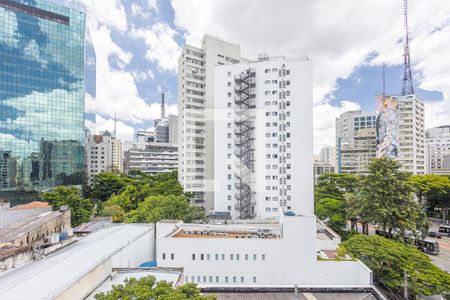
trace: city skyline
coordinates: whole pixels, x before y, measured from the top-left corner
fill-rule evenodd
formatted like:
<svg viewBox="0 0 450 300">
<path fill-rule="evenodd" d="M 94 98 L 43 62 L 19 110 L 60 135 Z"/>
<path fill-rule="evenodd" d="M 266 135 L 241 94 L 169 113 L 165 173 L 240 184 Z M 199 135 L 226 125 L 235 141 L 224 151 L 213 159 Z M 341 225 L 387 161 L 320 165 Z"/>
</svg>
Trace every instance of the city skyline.
<svg viewBox="0 0 450 300">
<path fill-rule="evenodd" d="M 386 93 L 397 94 L 401 93 L 403 20 L 402 15 L 402 1 L 378 1 L 364 4 L 351 1 L 341 2 L 337 5 L 326 1 L 313 5 L 305 2 L 285 2 L 282 7 L 275 7 L 275 3 L 269 2 L 259 10 L 259 14 L 240 19 L 240 14 L 230 14 L 238 8 L 236 1 L 212 2 L 203 8 L 199 1 L 167 1 L 147 0 L 128 2 L 116 0 L 104 5 L 102 1 L 66 0 L 52 0 L 57 2 L 84 9 L 87 13 L 88 25 L 96 49 L 97 63 L 97 97 L 95 101 L 87 95 L 86 107 L 91 116 L 97 114 L 97 131 L 112 130 L 115 112 L 118 120 L 118 135 L 122 140 L 131 139 L 134 130 L 152 128 L 153 119 L 160 117 L 159 86 L 164 83 L 168 100 L 167 114 L 177 113 L 177 61 L 178 55 L 185 43 L 197 46 L 204 33 L 210 33 L 241 44 L 244 57 L 255 59 L 259 53 L 266 52 L 273 55 L 285 54 L 289 56 L 309 55 L 315 63 L 314 99 L 315 106 L 314 142 L 316 155 L 323 146 L 334 144 L 334 119 L 342 112 L 354 109 L 361 109 L 368 112 L 375 111 L 376 95 L 382 92 L 382 63 L 386 62 Z M 449 50 L 445 42 L 450 32 L 448 16 L 450 12 L 443 1 L 436 1 L 424 8 L 425 4 L 417 1 L 409 1 L 410 29 L 413 38 L 411 49 L 414 81 L 417 95 L 426 102 L 426 115 L 426 128 L 443 125 L 450 109 L 448 93 L 450 89 L 445 73 L 447 61 L 442 59 Z M 254 23 L 264 35 L 238 29 L 236 23 L 247 27 Z M 287 33 L 292 25 L 305 29 L 295 40 Z M 273 15 L 284 15 L 286 22 L 273 21 L 258 23 L 259 17 L 271 16 L 270 20 L 281 20 Z M 192 11 L 198 11 L 201 18 L 186 18 Z M 251 7 L 253 2 L 248 0 L 240 10 Z M 92 119 L 86 123 L 92 130 L 94 126 Z M 311 12 L 318 17 L 310 20 Z M 299 14 L 287 13 L 298 10 Z M 333 17 L 327 14 L 333 10 Z"/>
</svg>

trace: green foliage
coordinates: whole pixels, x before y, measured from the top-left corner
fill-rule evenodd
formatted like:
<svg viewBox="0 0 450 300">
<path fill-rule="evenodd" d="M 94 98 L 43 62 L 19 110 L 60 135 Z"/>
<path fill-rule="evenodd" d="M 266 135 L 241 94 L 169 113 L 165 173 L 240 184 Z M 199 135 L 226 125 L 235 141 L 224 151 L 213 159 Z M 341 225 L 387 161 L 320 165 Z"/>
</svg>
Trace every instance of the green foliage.
<svg viewBox="0 0 450 300">
<path fill-rule="evenodd" d="M 164 219 L 171 219 L 182 220 L 187 223 L 199 220 L 206 220 L 206 216 L 201 208 L 190 206 L 187 199 L 183 196 L 169 195 L 161 195 L 157 196 L 151 196 L 146 198 L 143 202 L 139 203 L 138 208 L 125 215 L 125 221 L 131 223 L 154 223 Z"/>
<path fill-rule="evenodd" d="M 346 226 L 345 209 L 345 201 L 339 200 L 332 198 L 323 198 L 316 201 L 315 208 L 315 213 L 317 217 L 321 219 L 326 221 L 328 226 L 330 226 L 334 230 L 339 232 Z"/>
<path fill-rule="evenodd" d="M 80 196 L 80 191 L 76 187 L 62 186 L 57 186 L 54 190 L 50 192 L 46 192 L 42 194 L 42 199 L 47 202 L 51 204 L 54 210 L 58 210 L 62 206 L 68 206 L 71 210 L 71 225 L 75 227 L 81 224 L 90 220 L 92 213 L 93 203 L 89 199 L 85 199 Z"/>
<path fill-rule="evenodd" d="M 94 177 L 93 182 L 92 189 L 90 195 L 92 197 L 96 200 L 105 201 L 109 199 L 113 194 L 118 194 L 124 189 L 128 182 L 130 182 L 129 178 L 123 175 L 110 172 L 105 172 L 99 174 Z"/>
<path fill-rule="evenodd" d="M 347 194 L 346 198 L 347 202 L 347 206 L 346 210 L 349 217 L 357 217 L 359 221 L 366 225 L 370 223 L 379 225 L 382 230 L 390 232 L 394 230 L 398 230 L 397 238 L 402 239 L 406 230 L 410 230 L 415 234 L 420 231 L 427 231 L 427 225 L 426 216 L 421 205 L 415 201 L 413 194 L 414 188 L 409 182 L 409 174 L 404 172 L 399 171 L 400 166 L 397 161 L 384 158 L 373 160 L 369 166 L 369 174 L 360 178 L 358 187 L 355 194 Z"/>
<path fill-rule="evenodd" d="M 364 262 L 374 273 L 377 278 L 392 289 L 401 291 L 403 282 L 403 273 L 405 269 L 410 277 L 408 282 L 411 295 L 424 295 L 428 296 L 450 291 L 450 275 L 446 273 L 432 263 L 429 257 L 416 249 L 412 246 L 405 246 L 404 244 L 383 238 L 379 236 L 372 236 L 356 235 L 341 244 L 341 248 L 345 249 L 346 253 Z"/>
<path fill-rule="evenodd" d="M 100 215 L 101 216 L 111 216 L 114 223 L 119 223 L 123 222 L 123 220 L 125 212 L 120 205 L 112 205 L 111 206 L 107 206 L 101 210 Z"/>
<path fill-rule="evenodd" d="M 420 203 L 425 205 L 431 209 L 438 208 L 444 208 L 450 206 L 450 179 L 448 176 L 436 175 L 428 174 L 430 175 L 414 175 L 410 177 L 409 181 L 414 188 L 419 202 Z"/>
<path fill-rule="evenodd" d="M 317 185 L 315 188 L 315 199 L 318 200 L 324 198 L 330 198 L 344 200 L 344 195 L 347 193 L 352 193 L 355 189 L 357 185 L 357 177 L 351 174 L 325 174 L 319 177 Z"/>
<path fill-rule="evenodd" d="M 200 295 L 200 290 L 194 283 L 189 283 L 173 288 L 170 282 L 162 281 L 156 282 L 156 279 L 153 275 L 139 279 L 132 278 L 126 279 L 124 284 L 114 285 L 111 291 L 95 295 L 95 299 L 100 300 L 134 299 L 145 300 L 183 300 L 187 299 L 198 300 L 213 300 L 217 298 L 213 295 L 205 296 Z"/>
</svg>

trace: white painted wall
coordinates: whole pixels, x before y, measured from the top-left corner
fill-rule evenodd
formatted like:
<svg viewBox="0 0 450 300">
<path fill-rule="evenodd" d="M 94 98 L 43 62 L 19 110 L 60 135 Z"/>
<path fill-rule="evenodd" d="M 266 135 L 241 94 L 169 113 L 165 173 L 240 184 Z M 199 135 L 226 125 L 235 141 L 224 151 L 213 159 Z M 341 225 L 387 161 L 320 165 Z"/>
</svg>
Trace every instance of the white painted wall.
<svg viewBox="0 0 450 300">
<path fill-rule="evenodd" d="M 219 238 L 183 238 L 157 237 L 157 259 L 159 267 L 184 267 L 185 281 L 194 281 L 202 286 L 225 285 L 273 285 L 326 286 L 371 286 L 371 272 L 357 261 L 333 262 L 318 261 L 316 257 L 316 248 L 315 237 L 316 223 L 315 216 L 308 216 L 283 217 L 283 239 L 241 239 Z M 195 253 L 195 261 L 191 258 Z M 166 259 L 162 259 L 164 252 Z M 174 259 L 170 259 L 173 253 Z"/>
<path fill-rule="evenodd" d="M 154 245 L 155 239 L 155 231 L 151 230 L 137 239 L 132 242 L 130 242 L 128 246 L 124 248 L 117 253 L 112 256 L 112 266 L 115 268 L 133 268 L 138 267 L 141 263 L 149 261 L 155 260 L 155 249 Z"/>
<path fill-rule="evenodd" d="M 256 109 L 252 109 L 255 119 L 255 138 L 254 143 L 255 159 L 254 183 L 251 188 L 255 191 L 256 207 L 256 219 L 278 218 L 283 210 L 280 193 L 281 185 L 279 179 L 289 174 L 291 176 L 284 186 L 287 190 L 285 209 L 292 210 L 306 214 L 313 214 L 313 166 L 312 109 L 313 105 L 312 94 L 312 62 L 307 60 L 283 59 L 243 63 L 225 66 L 216 66 L 215 71 L 214 122 L 214 176 L 215 180 L 214 199 L 214 210 L 231 212 L 233 218 L 238 218 L 238 212 L 235 208 L 235 195 L 238 191 L 235 187 L 235 171 L 229 169 L 229 164 L 233 169 L 239 159 L 234 154 L 236 149 L 234 142 L 236 137 L 234 133 L 236 119 L 234 97 L 234 76 L 250 68 L 256 72 Z M 286 125 L 286 153 L 287 157 L 284 167 L 288 168 L 285 175 L 281 171 L 283 165 L 279 160 L 281 154 L 279 148 L 282 144 L 279 139 L 281 133 L 279 129 L 280 124 Z M 290 75 L 280 75 L 279 71 L 284 66 L 284 70 L 290 70 Z M 283 80 L 290 82 L 281 89 L 278 83 Z M 279 120 L 281 110 L 286 114 L 286 120 Z M 285 109 L 280 110 L 279 105 L 283 100 L 287 105 Z M 283 99 L 278 99 L 281 92 L 290 93 Z"/>
</svg>

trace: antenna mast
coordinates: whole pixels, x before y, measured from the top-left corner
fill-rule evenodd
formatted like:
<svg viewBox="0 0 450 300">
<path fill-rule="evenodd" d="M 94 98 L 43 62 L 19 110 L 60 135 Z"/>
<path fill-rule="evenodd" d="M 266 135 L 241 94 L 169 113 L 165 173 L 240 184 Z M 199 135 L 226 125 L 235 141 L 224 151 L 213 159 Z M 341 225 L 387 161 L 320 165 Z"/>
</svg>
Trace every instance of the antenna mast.
<svg viewBox="0 0 450 300">
<path fill-rule="evenodd" d="M 409 95 L 414 94 L 414 90 L 413 85 L 411 68 L 410 57 L 409 35 L 408 28 L 408 9 L 407 0 L 403 0 L 404 4 L 404 27 L 405 31 L 404 50 L 404 73 L 403 80 L 402 95 Z"/>
<path fill-rule="evenodd" d="M 164 89 L 164 85 L 162 85 L 161 91 L 162 89 L 161 96 L 161 120 L 164 119 L 165 119 L 165 100 Z"/>
</svg>

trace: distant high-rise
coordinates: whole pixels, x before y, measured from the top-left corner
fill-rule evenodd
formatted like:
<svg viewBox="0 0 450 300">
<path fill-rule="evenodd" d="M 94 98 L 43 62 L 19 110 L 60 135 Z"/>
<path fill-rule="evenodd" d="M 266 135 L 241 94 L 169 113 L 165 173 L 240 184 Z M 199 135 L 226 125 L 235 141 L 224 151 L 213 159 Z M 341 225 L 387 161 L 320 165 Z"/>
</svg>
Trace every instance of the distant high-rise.
<svg viewBox="0 0 450 300">
<path fill-rule="evenodd" d="M 106 131 L 100 135 L 89 135 L 86 144 L 86 160 L 88 183 L 91 183 L 94 176 L 103 172 L 123 172 L 123 155 L 122 142 L 114 137 L 110 132 Z"/>
<path fill-rule="evenodd" d="M 431 174 L 444 175 L 450 175 L 450 125 L 433 128 L 426 130 L 426 141 L 427 173 Z"/>
<path fill-rule="evenodd" d="M 239 44 L 225 41 L 209 35 L 204 35 L 200 48 L 187 45 L 183 48 L 178 61 L 178 96 L 179 100 L 178 107 L 179 122 L 178 126 L 179 164 L 178 172 L 179 180 L 186 191 L 191 192 L 193 196 L 192 203 L 203 206 L 209 210 L 213 209 L 214 169 L 214 142 L 213 138 L 214 132 L 213 112 L 214 92 L 214 66 L 236 63 L 242 61 Z"/>
<path fill-rule="evenodd" d="M 31 192 L 29 198 L 34 199 L 33 192 L 45 190 L 61 184 L 81 185 L 83 173 L 84 113 L 85 77 L 84 73 L 85 29 L 85 14 L 57 4 L 38 0 L 31 1 L 19 0 L 17 1 L 0 1 L 0 67 L 0 165 L 2 169 L 0 192 L 1 196 L 13 201 L 25 192 Z"/>
<path fill-rule="evenodd" d="M 336 148 L 337 147 L 328 146 L 324 147 L 320 150 L 319 161 L 325 164 L 331 165 L 335 167 L 336 167 L 337 163 L 337 159 Z"/>
<path fill-rule="evenodd" d="M 339 118 L 336 119 L 336 144 L 337 166 L 337 172 L 341 173 L 364 174 L 368 172 L 367 168 L 371 159 L 375 157 L 376 149 L 376 137 L 375 133 L 376 123 L 376 115 L 373 113 L 364 113 L 360 111 L 351 111 L 343 113 Z"/>
</svg>

